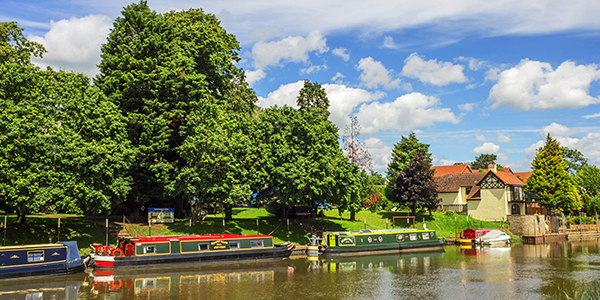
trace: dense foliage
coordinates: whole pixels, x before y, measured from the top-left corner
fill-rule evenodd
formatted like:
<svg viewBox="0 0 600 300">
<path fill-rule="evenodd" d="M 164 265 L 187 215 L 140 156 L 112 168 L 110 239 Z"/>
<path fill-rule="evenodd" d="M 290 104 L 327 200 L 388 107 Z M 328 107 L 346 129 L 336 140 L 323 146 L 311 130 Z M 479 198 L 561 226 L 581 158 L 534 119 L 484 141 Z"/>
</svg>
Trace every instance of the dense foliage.
<svg viewBox="0 0 600 300">
<path fill-rule="evenodd" d="M 562 155 L 562 151 L 558 142 L 548 134 L 544 147 L 540 148 L 537 153 L 532 165 L 533 172 L 527 181 L 527 184 L 524 190 L 529 193 L 536 193 L 536 198 L 541 201 L 542 205 L 550 210 L 555 208 L 560 211 L 569 211 L 578 210 L 582 207 L 579 195 L 571 178 L 567 172 L 565 162 Z"/>
<path fill-rule="evenodd" d="M 430 213 L 436 209 L 437 204 L 442 200 L 438 198 L 437 188 L 433 180 L 434 171 L 431 167 L 431 161 L 423 150 L 417 150 L 414 155 L 406 165 L 403 170 L 394 174 L 390 179 L 391 189 L 388 198 L 390 201 L 398 203 L 403 207 L 409 207 L 413 216 L 415 215 L 418 209 L 427 209 Z"/>
</svg>

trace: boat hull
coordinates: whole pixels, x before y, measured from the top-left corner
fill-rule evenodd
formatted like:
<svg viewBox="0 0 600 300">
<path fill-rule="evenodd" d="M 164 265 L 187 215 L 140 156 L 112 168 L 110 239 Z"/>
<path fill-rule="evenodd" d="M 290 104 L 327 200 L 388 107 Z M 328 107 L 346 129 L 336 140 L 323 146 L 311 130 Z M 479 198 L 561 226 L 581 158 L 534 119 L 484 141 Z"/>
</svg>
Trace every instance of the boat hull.
<svg viewBox="0 0 600 300">
<path fill-rule="evenodd" d="M 435 232 L 430 230 L 406 230 L 373 230 L 354 232 L 330 232 L 324 233 L 323 244 L 321 247 L 321 253 L 325 256 L 343 256 L 366 255 L 374 255 L 400 253 L 429 252 L 443 251 L 444 241 L 435 239 Z"/>
<path fill-rule="evenodd" d="M 72 274 L 84 271 L 89 260 L 89 256 L 80 257 L 76 242 L 63 242 L 65 243 L 30 245 L 0 247 L 0 279 L 35 276 Z"/>
</svg>

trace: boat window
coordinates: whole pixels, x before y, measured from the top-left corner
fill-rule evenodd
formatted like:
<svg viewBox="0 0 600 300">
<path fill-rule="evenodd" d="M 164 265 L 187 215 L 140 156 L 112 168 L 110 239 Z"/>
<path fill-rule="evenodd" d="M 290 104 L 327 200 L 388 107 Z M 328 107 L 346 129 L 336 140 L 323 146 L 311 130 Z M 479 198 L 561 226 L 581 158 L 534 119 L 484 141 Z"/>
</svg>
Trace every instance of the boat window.
<svg viewBox="0 0 600 300">
<path fill-rule="evenodd" d="M 422 239 L 425 240 L 429 239 L 429 232 L 426 232 L 422 233 Z"/>
<path fill-rule="evenodd" d="M 143 246 L 143 254 L 152 254 L 157 253 L 157 250 L 156 245 L 146 245 L 148 246 Z"/>
<path fill-rule="evenodd" d="M 230 241 L 229 244 L 229 249 L 239 249 L 240 247 L 239 241 Z"/>
<path fill-rule="evenodd" d="M 404 240 L 404 235 L 402 234 L 397 234 L 396 237 L 397 242 L 400 242 Z"/>
<path fill-rule="evenodd" d="M 29 251 L 28 254 L 28 262 L 40 262 L 44 261 L 44 251 Z"/>
<path fill-rule="evenodd" d="M 260 248 L 264 247 L 264 240 L 251 240 L 250 243 L 250 247 L 253 248 Z"/>
<path fill-rule="evenodd" d="M 382 243 L 384 239 L 382 238 L 384 237 L 380 236 L 379 235 L 378 240 L 381 244 Z"/>
<path fill-rule="evenodd" d="M 417 234 L 415 233 L 410 233 L 409 236 L 411 241 L 416 241 L 417 239 Z"/>
<path fill-rule="evenodd" d="M 372 243 L 372 237 L 369 236 L 367 239 L 368 243 Z"/>
<path fill-rule="evenodd" d="M 209 244 L 208 242 L 204 242 L 202 243 L 198 243 L 198 251 L 204 251 L 209 250 Z"/>
<path fill-rule="evenodd" d="M 339 238 L 339 242 L 340 246 L 351 246 L 355 245 L 355 238 L 350 236 L 342 236 Z"/>
</svg>

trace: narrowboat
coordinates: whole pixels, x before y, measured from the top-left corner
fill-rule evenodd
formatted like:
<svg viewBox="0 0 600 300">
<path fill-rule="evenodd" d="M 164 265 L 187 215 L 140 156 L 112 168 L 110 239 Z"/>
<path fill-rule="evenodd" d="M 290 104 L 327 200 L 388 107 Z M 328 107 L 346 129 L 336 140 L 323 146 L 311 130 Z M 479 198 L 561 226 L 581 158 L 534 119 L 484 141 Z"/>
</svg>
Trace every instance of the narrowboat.
<svg viewBox="0 0 600 300">
<path fill-rule="evenodd" d="M 89 260 L 89 256 L 80 256 L 77 243 L 73 241 L 66 241 L 57 243 L 14 246 L 6 246 L 0 247 L 0 278 L 10 278 L 30 276 L 58 274 L 70 274 L 84 271 Z"/>
<path fill-rule="evenodd" d="M 120 239 L 116 248 L 92 245 L 93 257 L 96 268 L 113 268 L 133 266 L 140 266 L 177 263 L 206 262 L 219 261 L 230 261 L 281 258 L 289 257 L 294 247 L 293 243 L 288 243 L 281 245 L 274 245 L 272 236 L 268 235 L 210 234 L 206 235 L 170 236 L 126 238 Z"/>
<path fill-rule="evenodd" d="M 320 252 L 324 255 L 336 255 L 375 254 L 380 254 L 400 252 L 414 252 L 443 251 L 444 239 L 438 239 L 434 230 L 421 230 L 409 228 L 409 229 L 362 230 L 358 231 L 330 232 L 324 232 L 321 243 Z"/>
</svg>

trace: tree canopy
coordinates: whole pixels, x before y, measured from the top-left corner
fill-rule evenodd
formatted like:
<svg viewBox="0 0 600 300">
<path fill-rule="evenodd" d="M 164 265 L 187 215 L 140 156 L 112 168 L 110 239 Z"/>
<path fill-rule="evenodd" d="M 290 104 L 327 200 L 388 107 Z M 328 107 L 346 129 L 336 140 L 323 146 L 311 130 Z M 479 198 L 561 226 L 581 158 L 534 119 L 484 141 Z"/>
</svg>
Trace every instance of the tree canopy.
<svg viewBox="0 0 600 300">
<path fill-rule="evenodd" d="M 574 176 L 583 168 L 588 165 L 588 161 L 579 150 L 575 149 L 571 149 L 566 147 L 561 147 L 563 157 L 565 161 L 566 165 L 566 170 L 570 175 Z"/>
<path fill-rule="evenodd" d="M 548 134 L 545 145 L 537 151 L 536 157 L 532 163 L 532 173 L 528 180 L 525 188 L 525 192 L 532 193 L 536 193 L 543 206 L 549 209 L 555 208 L 560 211 L 569 211 L 578 210 L 582 207 L 579 195 L 569 175 L 566 170 L 566 164 L 562 155 L 562 151 L 558 142 Z"/>
<path fill-rule="evenodd" d="M 418 209 L 428 208 L 430 214 L 436 209 L 437 205 L 441 200 L 438 198 L 437 187 L 433 181 L 434 171 L 431 167 L 431 161 L 424 151 L 419 149 L 405 166 L 403 170 L 394 174 L 390 180 L 391 188 L 388 198 L 391 201 L 410 208 L 413 215 L 415 215 Z"/>
<path fill-rule="evenodd" d="M 360 144 L 360 130 L 361 128 L 359 124 L 356 116 L 349 117 L 351 121 L 350 125 L 345 127 L 344 131 L 344 135 L 342 137 L 342 146 L 344 153 L 350 162 L 356 164 L 360 169 L 365 170 L 372 170 L 372 159 L 370 154 L 365 147 L 364 142 Z"/>
<path fill-rule="evenodd" d="M 415 153 L 419 150 L 423 151 L 426 157 L 431 160 L 431 153 L 429 153 L 429 145 L 419 142 L 414 132 L 411 132 L 408 137 L 402 136 L 401 141 L 395 144 L 392 153 L 392 158 L 390 162 L 387 167 L 387 176 L 390 177 L 394 176 L 397 172 L 403 171 L 406 166 L 411 160 L 415 155 Z"/>
<path fill-rule="evenodd" d="M 497 155 L 495 154 L 479 154 L 475 159 L 475 160 L 469 163 L 469 167 L 473 170 L 486 169 L 488 169 L 489 164 L 496 161 L 497 159 Z M 497 166 L 497 167 L 502 168 L 502 166 L 498 165 Z"/>
</svg>

